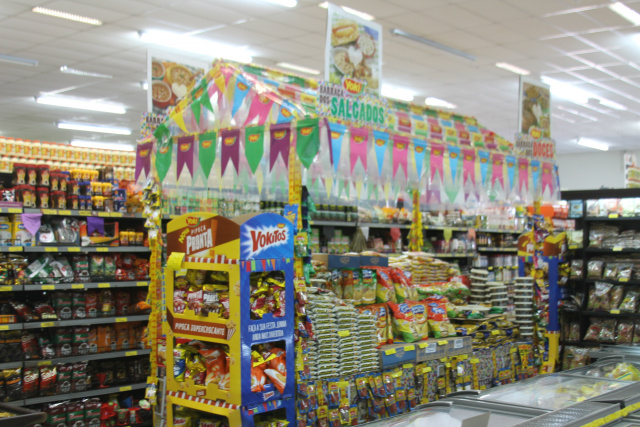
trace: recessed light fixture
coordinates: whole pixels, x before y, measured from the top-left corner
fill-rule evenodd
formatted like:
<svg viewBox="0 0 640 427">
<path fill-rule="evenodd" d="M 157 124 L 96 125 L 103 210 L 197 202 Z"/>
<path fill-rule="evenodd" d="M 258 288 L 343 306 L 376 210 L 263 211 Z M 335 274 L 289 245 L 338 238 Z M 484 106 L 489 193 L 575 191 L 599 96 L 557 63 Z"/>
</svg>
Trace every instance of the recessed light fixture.
<svg viewBox="0 0 640 427">
<path fill-rule="evenodd" d="M 70 145 L 75 147 L 90 148 L 94 148 L 112 150 L 127 151 L 131 152 L 134 151 L 134 147 L 130 144 L 105 142 L 91 141 L 75 140 L 70 141 Z"/>
<path fill-rule="evenodd" d="M 496 67 L 521 75 L 528 75 L 531 73 L 527 70 L 505 62 L 497 62 L 499 63 L 495 63 Z"/>
<path fill-rule="evenodd" d="M 102 21 L 92 18 L 82 16 L 61 11 L 40 7 L 35 7 L 31 10 L 33 12 L 63 19 L 65 19 L 96 26 L 102 26 Z"/>
<path fill-rule="evenodd" d="M 396 99 L 407 102 L 411 102 L 414 98 L 414 94 L 411 90 L 388 85 L 387 84 L 383 84 L 381 89 L 381 93 L 383 97 L 391 98 Z"/>
<path fill-rule="evenodd" d="M 476 60 L 475 56 L 463 51 L 417 35 L 413 34 L 397 28 L 390 29 L 392 35 L 406 38 L 413 41 L 438 49 L 443 51 L 472 61 Z"/>
<path fill-rule="evenodd" d="M 280 67 L 293 70 L 308 74 L 316 75 L 320 75 L 320 71 L 314 69 L 296 65 L 284 62 L 280 62 L 276 64 L 276 65 Z"/>
<path fill-rule="evenodd" d="M 582 138 L 578 138 L 577 144 L 582 146 L 602 151 L 607 151 L 609 150 L 609 146 L 605 143 L 600 142 L 592 139 Z"/>
<path fill-rule="evenodd" d="M 77 130 L 82 131 L 104 133 L 110 134 L 125 135 L 131 135 L 131 131 L 130 129 L 115 127 L 104 126 L 83 124 L 79 123 L 60 122 L 56 124 L 59 129 Z"/>
<path fill-rule="evenodd" d="M 252 57 L 243 46 L 230 46 L 186 35 L 160 31 L 145 31 L 139 33 L 139 38 L 143 41 L 165 47 L 207 56 L 213 58 L 223 58 L 244 63 L 248 63 L 252 61 Z"/>
<path fill-rule="evenodd" d="M 640 13 L 639 13 L 620 2 L 614 2 L 608 6 L 610 10 L 616 13 L 636 26 L 640 25 Z"/>
<path fill-rule="evenodd" d="M 355 9 L 345 6 L 340 6 L 342 9 L 349 13 L 359 17 L 365 20 L 371 21 L 375 20 L 375 17 L 365 12 L 359 11 Z M 325 1 L 317 5 L 319 6 L 319 7 L 327 9 L 328 7 L 328 3 L 329 2 Z"/>
<path fill-rule="evenodd" d="M 438 98 L 432 97 L 427 97 L 425 100 L 425 104 L 429 106 L 436 107 L 441 107 L 445 108 L 454 109 L 458 106 L 449 102 Z"/>
<path fill-rule="evenodd" d="M 36 102 L 40 104 L 79 109 L 85 110 L 119 114 L 125 114 L 126 110 L 123 106 L 116 104 L 106 103 L 98 101 L 78 98 L 55 96 L 41 96 L 36 98 Z"/>
<path fill-rule="evenodd" d="M 12 64 L 28 66 L 37 66 L 39 62 L 36 60 L 31 59 L 12 56 L 6 55 L 0 55 L 0 62 L 10 63 Z"/>
<path fill-rule="evenodd" d="M 297 0 L 264 0 L 264 1 L 286 7 L 292 8 L 296 6 L 297 6 Z"/>
<path fill-rule="evenodd" d="M 113 77 L 112 75 L 97 73 L 86 71 L 75 69 L 64 65 L 60 67 L 60 72 L 67 74 L 71 74 L 75 75 L 92 77 L 108 79 L 112 79 Z"/>
</svg>

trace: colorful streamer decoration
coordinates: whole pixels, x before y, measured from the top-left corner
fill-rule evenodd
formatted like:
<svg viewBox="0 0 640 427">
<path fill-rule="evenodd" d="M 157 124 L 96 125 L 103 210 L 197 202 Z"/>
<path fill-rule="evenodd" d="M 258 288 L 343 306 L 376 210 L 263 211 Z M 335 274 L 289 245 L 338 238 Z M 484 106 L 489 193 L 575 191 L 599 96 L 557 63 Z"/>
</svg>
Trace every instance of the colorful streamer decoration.
<svg viewBox="0 0 640 427">
<path fill-rule="evenodd" d="M 452 181 L 455 185 L 456 180 L 457 170 L 461 151 L 460 147 L 452 146 L 448 146 L 449 158 L 449 163 L 451 174 Z"/>
<path fill-rule="evenodd" d="M 215 161 L 217 148 L 217 135 L 216 131 L 210 131 L 204 133 L 199 136 L 199 141 L 198 154 L 199 162 L 203 170 L 205 176 L 208 180 L 212 168 Z"/>
<path fill-rule="evenodd" d="M 264 125 L 268 119 L 274 100 L 271 95 L 267 93 L 268 94 L 256 94 L 253 98 L 250 106 L 248 115 L 245 121 L 245 125 L 249 124 L 254 120 L 252 119 L 258 118 L 258 125 Z"/>
<path fill-rule="evenodd" d="M 553 177 L 553 173 L 552 173 L 554 164 L 545 162 L 542 165 L 542 170 L 541 181 L 542 185 L 541 189 L 543 194 L 547 186 L 551 195 L 554 190 Z"/>
<path fill-rule="evenodd" d="M 504 155 L 502 154 L 493 153 L 492 158 L 492 174 L 491 183 L 494 187 L 497 180 L 504 190 L 504 178 L 503 173 L 504 159 Z"/>
<path fill-rule="evenodd" d="M 329 122 L 330 135 L 329 142 L 331 146 L 330 148 L 331 162 L 333 166 L 334 172 L 337 172 L 340 161 L 341 154 L 342 148 L 343 138 L 347 130 L 347 127 L 341 124 Z"/>
<path fill-rule="evenodd" d="M 270 129 L 271 142 L 270 151 L 270 166 L 269 171 L 271 172 L 279 156 L 281 157 L 288 171 L 288 165 L 291 140 L 291 133 L 290 124 L 282 124 L 280 125 L 273 125 Z"/>
<path fill-rule="evenodd" d="M 475 165 L 476 153 L 474 149 L 462 149 L 463 163 L 463 187 L 469 182 L 475 187 Z"/>
<path fill-rule="evenodd" d="M 431 161 L 430 165 L 431 171 L 431 181 L 433 182 L 436 175 L 439 171 L 441 181 L 445 180 L 444 179 L 444 166 L 443 162 L 444 156 L 444 146 L 441 144 L 431 143 Z"/>
<path fill-rule="evenodd" d="M 404 171 L 405 177 L 406 180 L 408 178 L 408 174 L 407 161 L 408 155 L 409 137 L 401 135 L 394 135 L 393 154 L 393 172 L 392 176 L 395 180 L 397 172 L 401 166 Z"/>
<path fill-rule="evenodd" d="M 252 174 L 255 174 L 263 157 L 264 151 L 264 134 L 265 126 L 252 126 L 245 128 L 245 156 L 249 165 Z"/>
<path fill-rule="evenodd" d="M 531 169 L 531 174 L 533 186 L 534 195 L 537 194 L 539 187 L 541 170 L 540 172 L 540 161 L 538 160 L 533 159 L 530 163 Z"/>
<path fill-rule="evenodd" d="M 367 159 L 368 137 L 368 129 L 351 127 L 350 130 L 350 168 L 351 174 L 353 174 L 354 168 L 359 158 L 365 172 L 367 169 Z"/>
<path fill-rule="evenodd" d="M 518 182 L 519 180 L 518 188 L 518 192 L 522 195 L 522 188 L 524 184 L 527 193 L 529 190 L 529 159 L 525 158 L 518 158 Z"/>
<path fill-rule="evenodd" d="M 224 176 L 228 164 L 230 160 L 235 168 L 236 174 L 240 172 L 239 165 L 239 148 L 240 144 L 239 140 L 240 136 L 240 129 L 229 129 L 221 131 L 221 175 Z"/>
<path fill-rule="evenodd" d="M 151 164 L 151 154 L 153 147 L 153 142 L 139 143 L 136 148 L 136 162 L 134 178 L 135 182 L 139 179 L 141 172 L 144 171 L 147 178 L 150 172 Z"/>
<path fill-rule="evenodd" d="M 480 161 L 480 169 L 481 181 L 483 188 L 486 184 L 486 181 L 487 175 L 490 159 L 490 152 L 486 151 L 478 151 L 477 154 Z"/>
<path fill-rule="evenodd" d="M 319 118 L 312 118 L 308 119 L 297 121 L 296 148 L 298 156 L 302 164 L 308 169 L 313 162 L 320 148 Z"/>
<path fill-rule="evenodd" d="M 414 159 L 418 180 L 422 176 L 427 147 L 426 142 L 418 138 L 414 138 L 413 141 L 414 151 L 413 149 Z"/>
<path fill-rule="evenodd" d="M 515 156 L 511 155 L 506 155 L 505 158 L 507 173 L 509 181 L 509 191 L 512 191 L 514 187 L 515 183 L 516 158 Z"/>
<path fill-rule="evenodd" d="M 231 114 L 232 117 L 234 117 L 242 105 L 249 92 L 251 88 L 250 84 L 247 80 L 241 73 L 237 75 L 233 95 L 233 104 Z"/>
<path fill-rule="evenodd" d="M 194 174 L 193 170 L 194 168 L 194 155 L 195 137 L 192 135 L 177 138 L 177 146 L 178 150 L 177 155 L 177 177 L 179 177 L 185 165 L 192 178 Z"/>
<path fill-rule="evenodd" d="M 374 149 L 377 163 L 378 171 L 378 176 L 381 177 L 382 175 L 388 145 L 389 137 L 389 133 L 381 131 L 373 130 L 374 145 Z"/>
</svg>

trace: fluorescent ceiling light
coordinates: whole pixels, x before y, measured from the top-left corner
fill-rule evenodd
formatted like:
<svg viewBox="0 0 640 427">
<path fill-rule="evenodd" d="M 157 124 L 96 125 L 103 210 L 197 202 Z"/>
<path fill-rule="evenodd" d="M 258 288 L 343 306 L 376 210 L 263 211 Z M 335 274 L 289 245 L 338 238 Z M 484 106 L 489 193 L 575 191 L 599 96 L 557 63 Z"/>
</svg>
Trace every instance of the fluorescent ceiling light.
<svg viewBox="0 0 640 427">
<path fill-rule="evenodd" d="M 477 60 L 475 56 L 463 51 L 451 47 L 429 39 L 416 35 L 397 28 L 394 28 L 390 31 L 392 35 L 397 36 L 403 37 L 416 42 L 423 44 L 469 60 L 473 61 Z"/>
<path fill-rule="evenodd" d="M 148 90 L 148 86 L 149 86 L 147 81 L 145 80 L 146 81 L 141 81 L 140 84 L 140 88 L 141 86 L 142 90 L 146 91 Z"/>
<path fill-rule="evenodd" d="M 127 144 L 119 143 L 101 142 L 93 141 L 71 140 L 70 145 L 75 147 L 90 148 L 94 148 L 112 150 L 127 151 L 131 152 L 134 151 L 134 146 Z"/>
<path fill-rule="evenodd" d="M 6 55 L 0 55 L 0 62 L 4 62 L 18 65 L 31 66 L 37 66 L 39 61 L 31 59 L 12 56 Z"/>
<path fill-rule="evenodd" d="M 598 96 L 584 90 L 548 77 L 543 76 L 542 81 L 551 87 L 551 93 L 556 96 L 566 99 L 577 104 L 583 105 L 588 104 L 590 99 L 598 100 L 601 105 L 613 109 L 620 111 L 626 111 L 627 107 L 623 105 L 607 99 Z"/>
<path fill-rule="evenodd" d="M 640 25 L 640 15 L 639 13 L 620 2 L 614 2 L 607 7 L 611 10 L 627 20 L 636 26 Z"/>
<path fill-rule="evenodd" d="M 499 62 L 494 65 L 499 68 L 521 75 L 528 75 L 531 73 L 527 70 L 508 63 L 504 62 Z"/>
<path fill-rule="evenodd" d="M 375 20 L 375 17 L 367 13 L 345 6 L 340 6 L 343 10 L 349 13 L 359 17 L 365 20 L 371 21 Z M 329 4 L 328 1 L 325 1 L 317 5 L 319 6 L 319 7 L 327 9 Z"/>
<path fill-rule="evenodd" d="M 64 129 L 94 132 L 111 134 L 124 135 L 131 135 L 131 131 L 130 129 L 115 127 L 111 127 L 95 125 L 91 125 L 76 123 L 63 122 L 59 122 L 56 126 L 60 129 Z"/>
<path fill-rule="evenodd" d="M 603 151 L 607 151 L 609 150 L 609 146 L 607 144 L 590 139 L 580 138 L 578 138 L 578 144 L 582 146 L 594 149 Z"/>
<path fill-rule="evenodd" d="M 441 107 L 445 108 L 454 109 L 458 107 L 456 105 L 444 100 L 437 98 L 433 97 L 429 97 L 425 99 L 425 104 L 430 106 L 437 107 Z"/>
<path fill-rule="evenodd" d="M 297 0 L 264 0 L 264 1 L 282 6 L 292 8 L 296 6 L 297 6 Z"/>
<path fill-rule="evenodd" d="M 308 74 L 316 75 L 320 75 L 320 71 L 314 69 L 296 65 L 284 62 L 280 62 L 276 64 L 276 65 L 280 67 L 289 69 L 297 71 Z"/>
<path fill-rule="evenodd" d="M 409 102 L 413 101 L 414 97 L 414 93 L 410 90 L 387 85 L 383 84 L 381 89 L 381 93 L 384 97 L 397 99 L 402 101 Z"/>
<path fill-rule="evenodd" d="M 251 55 L 246 51 L 246 47 L 224 45 L 206 40 L 174 33 L 158 31 L 139 32 L 140 39 L 143 41 L 165 47 L 207 56 L 214 58 L 223 58 L 244 63 L 248 63 L 252 61 Z"/>
<path fill-rule="evenodd" d="M 557 108 L 562 111 L 564 111 L 575 115 L 592 121 L 598 121 L 598 118 L 595 117 L 581 112 L 576 110 L 564 107 L 560 104 Z"/>
<path fill-rule="evenodd" d="M 92 77 L 110 79 L 114 78 L 113 77 L 112 75 L 97 73 L 86 71 L 76 69 L 68 67 L 64 65 L 60 67 L 60 72 L 67 74 L 71 74 L 76 75 Z"/>
<path fill-rule="evenodd" d="M 36 97 L 36 102 L 40 104 L 71 108 L 118 114 L 126 114 L 126 109 L 120 105 L 85 99 L 65 97 L 55 96 L 42 96 L 40 97 Z"/>
<path fill-rule="evenodd" d="M 96 26 L 102 26 L 102 21 L 92 18 L 82 16 L 61 11 L 40 7 L 33 7 L 32 12 L 43 14 L 49 16 L 65 19 Z"/>
</svg>

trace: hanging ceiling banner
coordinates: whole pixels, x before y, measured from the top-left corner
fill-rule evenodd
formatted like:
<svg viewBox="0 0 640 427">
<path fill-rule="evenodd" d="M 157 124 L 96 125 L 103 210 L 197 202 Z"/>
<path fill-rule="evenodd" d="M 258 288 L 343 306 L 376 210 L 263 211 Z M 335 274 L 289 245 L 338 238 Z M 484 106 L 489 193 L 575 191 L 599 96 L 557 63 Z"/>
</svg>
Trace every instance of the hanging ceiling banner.
<svg viewBox="0 0 640 427">
<path fill-rule="evenodd" d="M 519 85 L 519 103 L 518 126 L 519 132 L 529 135 L 536 139 L 541 138 L 550 138 L 550 86 L 534 79 L 524 76 L 520 76 Z"/>
<path fill-rule="evenodd" d="M 339 84 L 343 78 L 352 78 L 366 82 L 367 88 L 370 92 L 379 95 L 382 78 L 382 25 L 364 19 L 356 15 L 346 12 L 342 7 L 329 3 L 328 8 L 327 31 L 325 47 L 325 80 L 332 83 Z"/>
</svg>

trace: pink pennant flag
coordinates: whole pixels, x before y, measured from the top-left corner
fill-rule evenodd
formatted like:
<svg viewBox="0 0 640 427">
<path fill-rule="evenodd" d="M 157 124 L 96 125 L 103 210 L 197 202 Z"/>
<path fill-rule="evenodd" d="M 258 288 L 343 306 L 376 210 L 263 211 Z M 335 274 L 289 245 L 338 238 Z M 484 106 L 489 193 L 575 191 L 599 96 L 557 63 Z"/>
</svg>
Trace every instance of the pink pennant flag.
<svg viewBox="0 0 640 427">
<path fill-rule="evenodd" d="M 439 171 L 441 181 L 445 180 L 444 179 L 444 168 L 443 164 L 444 154 L 444 146 L 441 144 L 431 143 L 431 181 L 433 181 L 436 174 Z"/>
<path fill-rule="evenodd" d="M 408 114 L 404 112 L 398 111 L 396 114 L 397 117 L 398 131 L 404 132 L 411 133 L 412 125 L 410 118 Z"/>
<path fill-rule="evenodd" d="M 235 166 L 236 174 L 239 174 L 239 148 L 240 144 L 239 140 L 240 134 L 240 129 L 231 129 L 227 130 L 220 131 L 221 141 L 221 174 L 224 175 L 229 161 Z"/>
<path fill-rule="evenodd" d="M 365 171 L 367 170 L 367 156 L 368 136 L 369 132 L 368 129 L 351 127 L 350 130 L 350 150 L 351 154 L 350 156 L 351 172 L 352 174 L 357 161 L 359 158 Z"/>
<path fill-rule="evenodd" d="M 503 189 L 504 187 L 504 177 L 503 172 L 504 158 L 504 154 L 492 153 L 492 178 L 491 182 L 494 187 L 496 180 L 500 182 Z"/>
<path fill-rule="evenodd" d="M 405 136 L 399 135 L 394 135 L 393 153 L 393 178 L 395 179 L 397 172 L 398 168 L 402 166 L 405 175 L 405 179 L 409 178 L 408 177 L 408 173 L 407 162 L 408 152 L 409 138 Z"/>
<path fill-rule="evenodd" d="M 542 189 L 543 194 L 545 190 L 545 187 L 549 187 L 550 194 L 553 195 L 554 188 L 553 179 L 553 172 L 552 174 L 553 167 L 553 163 L 544 162 L 546 163 L 542 163 L 542 173 L 541 177 Z"/>
<path fill-rule="evenodd" d="M 462 149 L 463 161 L 463 187 L 470 180 L 473 186 L 475 186 L 475 160 L 476 154 L 474 149 Z"/>
<path fill-rule="evenodd" d="M 258 117 L 258 125 L 264 125 L 267 120 L 273 104 L 274 100 L 271 94 L 267 93 L 268 94 L 257 94 L 253 97 L 247 118 L 244 125 L 251 123 L 254 118 Z"/>
<path fill-rule="evenodd" d="M 528 193 L 529 190 L 529 160 L 526 158 L 518 158 L 518 183 L 519 191 L 521 194 L 523 183 Z"/>
</svg>

